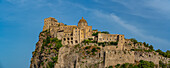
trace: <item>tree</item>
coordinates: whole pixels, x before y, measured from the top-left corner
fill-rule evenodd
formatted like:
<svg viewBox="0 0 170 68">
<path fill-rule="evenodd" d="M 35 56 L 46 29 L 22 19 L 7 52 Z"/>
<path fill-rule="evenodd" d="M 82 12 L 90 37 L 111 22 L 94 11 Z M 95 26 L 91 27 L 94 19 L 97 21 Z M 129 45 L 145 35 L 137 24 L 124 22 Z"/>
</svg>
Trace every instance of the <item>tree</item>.
<svg viewBox="0 0 170 68">
<path fill-rule="evenodd" d="M 167 50 L 166 53 L 167 57 L 170 58 L 170 50 Z"/>
<path fill-rule="evenodd" d="M 131 38 L 131 41 L 135 43 L 134 44 L 138 43 L 138 42 L 135 38 Z"/>
<path fill-rule="evenodd" d="M 107 31 L 102 31 L 101 33 L 109 34 L 109 32 Z"/>
<path fill-rule="evenodd" d="M 97 36 L 98 34 L 98 32 L 94 33 L 93 32 L 92 36 Z"/>
<path fill-rule="evenodd" d="M 151 45 L 148 47 L 152 50 L 154 50 L 152 45 Z"/>
<path fill-rule="evenodd" d="M 152 62 L 145 61 L 141 60 L 138 66 L 140 68 L 154 68 L 154 63 Z"/>
<path fill-rule="evenodd" d="M 147 42 L 146 47 L 149 47 L 149 44 Z"/>
<path fill-rule="evenodd" d="M 146 46 L 146 42 L 143 42 L 144 46 Z"/>
<path fill-rule="evenodd" d="M 113 68 L 113 66 L 109 66 L 108 68 Z"/>
</svg>

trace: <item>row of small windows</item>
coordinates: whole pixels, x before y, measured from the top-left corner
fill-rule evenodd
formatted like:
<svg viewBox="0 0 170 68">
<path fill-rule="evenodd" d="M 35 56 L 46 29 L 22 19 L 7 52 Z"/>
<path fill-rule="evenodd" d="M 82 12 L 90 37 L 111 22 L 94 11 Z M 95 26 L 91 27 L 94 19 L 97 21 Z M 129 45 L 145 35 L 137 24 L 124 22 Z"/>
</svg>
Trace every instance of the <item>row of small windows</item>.
<svg viewBox="0 0 170 68">
<path fill-rule="evenodd" d="M 65 34 L 65 36 L 72 36 L 74 34 Z"/>
<path fill-rule="evenodd" d="M 67 41 L 68 44 L 73 44 L 73 41 Z M 77 39 L 76 41 L 75 39 L 75 43 L 78 43 Z"/>
<path fill-rule="evenodd" d="M 117 35 L 110 35 L 110 37 L 117 37 Z M 102 36 L 106 36 L 109 37 L 109 35 L 100 35 L 102 38 Z M 121 37 L 123 37 L 122 35 Z"/>
<path fill-rule="evenodd" d="M 74 28 L 72 27 L 60 27 L 63 28 Z"/>
<path fill-rule="evenodd" d="M 115 35 L 110 35 L 110 37 L 118 37 Z M 104 36 L 109 36 L 107 35 L 100 35 L 101 37 Z"/>
<path fill-rule="evenodd" d="M 103 38 L 104 39 L 101 38 L 98 40 L 106 40 Z M 105 39 L 107 40 L 111 40 L 113 39 Z M 116 39 L 115 39 L 114 40 L 118 40 Z"/>
<path fill-rule="evenodd" d="M 67 40 L 65 39 L 70 40 L 70 38 L 64 38 L 64 42 L 65 41 Z M 73 40 L 73 38 L 71 36 L 71 40 Z"/>
</svg>

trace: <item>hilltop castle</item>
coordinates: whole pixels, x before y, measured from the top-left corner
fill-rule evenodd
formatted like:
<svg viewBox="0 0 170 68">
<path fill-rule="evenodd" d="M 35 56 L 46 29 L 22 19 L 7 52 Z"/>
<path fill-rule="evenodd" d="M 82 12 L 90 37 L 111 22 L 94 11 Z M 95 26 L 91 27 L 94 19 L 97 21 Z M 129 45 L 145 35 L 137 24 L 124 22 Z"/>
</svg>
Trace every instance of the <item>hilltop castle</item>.
<svg viewBox="0 0 170 68">
<path fill-rule="evenodd" d="M 86 20 L 82 17 L 83 18 L 79 20 L 78 25 L 79 26 L 73 25 L 66 25 L 63 23 L 59 23 L 58 20 L 54 19 L 56 18 L 49 17 L 49 18 L 44 19 L 44 24 L 43 31 L 47 30 L 48 28 L 50 31 L 51 36 L 56 37 L 61 40 L 62 40 L 62 44 L 65 45 L 76 45 L 80 43 L 86 39 L 89 39 L 90 38 L 98 42 L 118 42 L 118 48 L 122 50 L 123 46 L 123 45 L 125 42 L 124 35 L 116 34 L 109 34 L 101 33 L 100 31 L 96 30 L 92 30 L 92 26 L 88 26 L 88 24 Z M 93 33 L 97 33 L 98 32 L 97 36 L 92 36 Z"/>
<path fill-rule="evenodd" d="M 163 65 L 168 64 L 170 65 L 170 58 L 164 55 L 158 54 L 161 52 L 156 52 L 153 48 L 153 47 L 148 44 L 140 42 L 134 39 L 126 39 L 125 40 L 124 35 L 116 34 L 109 34 L 109 32 L 105 31 L 92 30 L 92 26 L 88 26 L 88 25 L 87 21 L 83 18 L 78 21 L 78 25 L 67 25 L 63 23 L 59 23 L 55 18 L 50 17 L 45 19 L 44 20 L 44 25 L 43 30 L 40 34 L 39 36 L 39 40 L 36 44 L 36 48 L 34 52 L 32 52 L 33 56 L 32 56 L 30 68 L 108 68 L 113 67 L 120 68 L 120 66 L 124 66 L 124 64 L 129 64 L 125 66 L 135 66 L 139 65 L 141 60 L 147 61 L 149 62 L 147 62 L 148 67 L 153 66 L 155 66 L 155 68 L 159 68 L 157 67 L 163 68 Z M 169 68 L 170 66 L 166 66 Z"/>
</svg>

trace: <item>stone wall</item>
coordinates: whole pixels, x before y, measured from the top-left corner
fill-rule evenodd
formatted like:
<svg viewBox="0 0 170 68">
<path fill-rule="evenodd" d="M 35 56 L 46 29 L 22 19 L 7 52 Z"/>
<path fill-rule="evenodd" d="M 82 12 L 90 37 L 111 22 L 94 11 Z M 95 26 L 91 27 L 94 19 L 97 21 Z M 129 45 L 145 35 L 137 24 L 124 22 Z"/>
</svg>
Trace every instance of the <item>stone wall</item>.
<svg viewBox="0 0 170 68">
<path fill-rule="evenodd" d="M 105 67 L 112 66 L 119 64 L 130 63 L 134 63 L 135 57 L 134 52 L 130 51 L 120 51 L 108 50 L 110 51 L 106 51 L 105 54 Z"/>
</svg>

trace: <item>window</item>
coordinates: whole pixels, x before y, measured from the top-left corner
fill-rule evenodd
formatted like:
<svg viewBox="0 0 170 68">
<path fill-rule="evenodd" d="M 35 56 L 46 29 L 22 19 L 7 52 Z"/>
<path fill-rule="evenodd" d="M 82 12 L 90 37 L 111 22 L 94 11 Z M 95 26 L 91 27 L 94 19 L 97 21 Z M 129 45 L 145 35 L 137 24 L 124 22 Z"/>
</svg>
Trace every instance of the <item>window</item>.
<svg viewBox="0 0 170 68">
<path fill-rule="evenodd" d="M 69 38 L 66 39 L 69 40 Z"/>
<path fill-rule="evenodd" d="M 75 42 L 76 43 L 78 43 L 77 39 Z"/>
<path fill-rule="evenodd" d="M 66 40 L 64 37 L 64 42 Z"/>
<path fill-rule="evenodd" d="M 73 44 L 73 41 L 71 41 L 71 44 Z"/>
<path fill-rule="evenodd" d="M 73 38 L 70 39 L 73 40 Z"/>
</svg>

